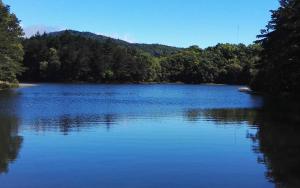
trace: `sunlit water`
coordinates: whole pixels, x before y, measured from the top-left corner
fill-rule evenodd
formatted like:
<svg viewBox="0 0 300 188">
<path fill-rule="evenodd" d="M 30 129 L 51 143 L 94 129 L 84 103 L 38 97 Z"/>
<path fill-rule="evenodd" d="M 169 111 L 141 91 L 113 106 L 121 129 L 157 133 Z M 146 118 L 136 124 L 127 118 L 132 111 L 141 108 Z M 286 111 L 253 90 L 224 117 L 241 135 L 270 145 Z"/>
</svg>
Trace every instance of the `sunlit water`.
<svg viewBox="0 0 300 188">
<path fill-rule="evenodd" d="M 257 115 L 262 105 L 262 99 L 258 96 L 253 96 L 238 92 L 238 86 L 161 85 L 75 85 L 43 84 L 35 87 L 23 88 L 10 91 L 0 92 L 0 188 L 42 188 L 64 187 L 81 188 L 92 187 L 115 188 L 194 188 L 206 187 L 211 188 L 227 187 L 262 188 L 275 187 L 274 178 L 268 175 L 269 171 L 259 149 L 259 127 L 262 121 L 257 121 Z"/>
</svg>

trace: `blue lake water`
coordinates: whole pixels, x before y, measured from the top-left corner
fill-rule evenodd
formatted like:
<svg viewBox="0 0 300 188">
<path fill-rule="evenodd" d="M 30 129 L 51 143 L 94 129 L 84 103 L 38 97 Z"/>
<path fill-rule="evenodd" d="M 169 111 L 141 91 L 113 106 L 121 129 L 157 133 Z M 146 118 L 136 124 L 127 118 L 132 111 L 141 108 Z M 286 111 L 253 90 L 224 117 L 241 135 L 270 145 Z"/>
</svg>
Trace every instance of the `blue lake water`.
<svg viewBox="0 0 300 188">
<path fill-rule="evenodd" d="M 197 188 L 201 187 L 216 188 L 222 187 L 267 188 L 282 184 L 272 173 L 266 161 L 267 154 L 261 147 L 262 143 L 266 145 L 264 131 L 259 127 L 265 123 L 260 117 L 260 110 L 264 104 L 261 97 L 238 92 L 238 86 L 188 85 L 173 84 L 133 85 L 42 84 L 35 87 L 21 88 L 9 91 L 0 91 L 0 188 L 42 188 L 64 187 L 81 188 L 92 187 L 115 188 Z M 298 180 L 296 175 L 292 180 Z"/>
</svg>

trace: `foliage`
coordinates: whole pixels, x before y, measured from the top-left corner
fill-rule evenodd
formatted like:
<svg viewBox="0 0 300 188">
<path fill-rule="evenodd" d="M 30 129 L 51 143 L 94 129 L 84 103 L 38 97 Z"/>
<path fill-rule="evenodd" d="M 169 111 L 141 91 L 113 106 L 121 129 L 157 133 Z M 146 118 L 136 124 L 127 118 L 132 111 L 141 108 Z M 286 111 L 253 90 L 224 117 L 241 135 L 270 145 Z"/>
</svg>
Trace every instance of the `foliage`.
<svg viewBox="0 0 300 188">
<path fill-rule="evenodd" d="M 28 70 L 21 76 L 21 80 L 32 81 L 42 81 L 55 82 L 59 81 L 66 82 L 80 81 L 87 82 L 148 82 L 157 80 L 157 63 L 151 55 L 137 50 L 133 48 L 128 48 L 115 44 L 113 40 L 107 39 L 104 43 L 84 37 L 74 35 L 67 31 L 60 35 L 37 35 L 23 42 L 25 50 L 24 64 Z"/>
<path fill-rule="evenodd" d="M 279 9 L 272 12 L 272 18 L 264 30 L 262 30 L 262 34 L 258 36 L 261 39 L 257 42 L 262 45 L 263 49 L 261 56 L 261 60 L 257 66 L 258 72 L 252 83 L 252 89 L 274 95 L 291 94 L 299 97 L 300 91 L 300 45 L 299 47 L 300 41 L 300 0 L 281 0 Z"/>
<path fill-rule="evenodd" d="M 4 3 L 0 0 L 0 81 L 7 82 L 16 82 L 16 75 L 21 73 L 22 69 L 20 62 L 22 61 L 23 57 L 23 49 L 21 43 L 21 37 L 23 34 L 22 30 L 19 24 L 20 23 L 16 16 L 10 13 L 10 9 L 9 6 L 4 5 Z"/>
<path fill-rule="evenodd" d="M 259 45 L 252 45 L 246 46 L 242 44 L 237 45 L 229 44 L 219 44 L 214 47 L 210 47 L 203 50 L 196 46 L 193 46 L 181 52 L 162 59 L 161 61 L 163 80 L 174 82 L 197 83 L 213 83 L 236 84 L 247 84 L 251 79 L 255 63 L 258 59 L 258 54 L 261 49 Z"/>
<path fill-rule="evenodd" d="M 192 46 L 173 54 L 157 57 L 141 50 L 134 48 L 121 46 L 113 40 L 108 39 L 104 42 L 73 34 L 67 31 L 62 34 L 56 35 L 51 34 L 37 35 L 24 41 L 25 52 L 24 64 L 27 68 L 21 79 L 28 81 L 71 82 L 75 81 L 92 82 L 173 82 L 196 83 L 209 83 L 246 84 L 250 81 L 257 55 L 260 50 L 260 45 L 254 45 L 247 46 L 243 45 L 221 44 L 203 50 L 196 46 Z"/>
<path fill-rule="evenodd" d="M 26 51 L 24 63 L 28 70 L 22 79 L 33 81 L 80 81 L 103 82 L 152 82 L 157 81 L 174 82 L 197 83 L 206 83 L 210 82 L 223 83 L 248 83 L 251 77 L 251 72 L 256 58 L 253 58 L 260 48 L 256 45 L 248 46 L 240 45 L 220 44 L 214 47 L 203 50 L 196 46 L 191 47 L 174 54 L 158 58 L 156 58 L 142 51 L 138 51 L 134 48 L 127 48 L 120 46 L 109 39 L 104 43 L 84 37 L 74 35 L 67 31 L 63 34 L 59 35 L 38 35 L 29 39 L 24 41 L 24 45 Z"/>
<path fill-rule="evenodd" d="M 64 30 L 66 31 L 53 32 L 49 34 L 53 36 L 58 36 L 62 35 L 66 32 L 67 32 L 72 35 L 76 36 L 80 36 L 85 38 L 90 39 L 96 40 L 101 43 L 105 43 L 108 39 L 112 41 L 116 44 L 123 47 L 128 48 L 133 48 L 137 50 L 141 50 L 150 54 L 156 57 L 164 56 L 166 55 L 170 55 L 178 52 L 182 49 L 180 48 L 174 47 L 158 44 L 145 44 L 131 43 L 119 39 L 115 39 L 101 35 L 99 35 L 89 32 L 82 32 L 71 30 Z"/>
</svg>

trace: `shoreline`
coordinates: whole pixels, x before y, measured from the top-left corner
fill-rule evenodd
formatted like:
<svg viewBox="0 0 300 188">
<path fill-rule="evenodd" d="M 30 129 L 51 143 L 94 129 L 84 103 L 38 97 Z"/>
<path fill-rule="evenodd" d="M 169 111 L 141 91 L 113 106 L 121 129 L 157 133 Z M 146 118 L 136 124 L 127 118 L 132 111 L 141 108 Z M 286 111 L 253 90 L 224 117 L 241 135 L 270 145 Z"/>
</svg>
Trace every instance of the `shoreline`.
<svg viewBox="0 0 300 188">
<path fill-rule="evenodd" d="M 149 85 L 153 84 L 153 85 L 157 84 L 161 84 L 180 85 L 206 85 L 219 86 L 234 85 L 244 87 L 242 86 L 247 87 L 247 84 L 233 84 L 209 83 L 194 83 L 176 82 L 116 82 L 95 82 L 73 81 L 68 82 L 27 82 L 29 83 L 23 82 L 19 83 L 19 87 L 28 87 L 37 86 L 41 84 L 97 84 L 102 85 L 100 84 L 123 85 L 129 84 L 142 85 Z"/>
<path fill-rule="evenodd" d="M 30 87 L 38 86 L 40 84 L 30 83 L 20 83 L 18 84 L 19 88 Z"/>
<path fill-rule="evenodd" d="M 12 83 L 5 81 L 1 81 L 0 79 L 0 91 L 12 88 L 14 88 L 18 87 L 18 83 Z"/>
<path fill-rule="evenodd" d="M 193 83 L 173 82 L 131 82 L 133 83 L 128 82 L 124 82 L 98 83 L 80 82 L 60 82 L 62 83 L 52 82 L 32 83 L 20 82 L 22 83 L 14 84 L 14 86 L 7 87 L 0 89 L 1 90 L 16 88 L 23 88 L 34 87 L 38 86 L 42 84 L 92 84 L 99 85 L 103 84 L 120 85 L 118 84 L 124 85 L 128 84 L 141 85 L 161 85 L 159 84 L 166 85 L 199 85 L 214 86 L 218 86 L 235 85 L 233 84 L 226 84 L 208 83 L 201 83 L 197 84 Z M 246 85 L 242 85 L 236 84 L 236 86 L 241 86 L 237 89 L 241 92 L 248 93 L 255 93 Z"/>
<path fill-rule="evenodd" d="M 32 87 L 37 86 L 40 84 L 30 83 L 12 83 L 0 81 L 0 91 L 11 89 L 19 88 Z"/>
</svg>

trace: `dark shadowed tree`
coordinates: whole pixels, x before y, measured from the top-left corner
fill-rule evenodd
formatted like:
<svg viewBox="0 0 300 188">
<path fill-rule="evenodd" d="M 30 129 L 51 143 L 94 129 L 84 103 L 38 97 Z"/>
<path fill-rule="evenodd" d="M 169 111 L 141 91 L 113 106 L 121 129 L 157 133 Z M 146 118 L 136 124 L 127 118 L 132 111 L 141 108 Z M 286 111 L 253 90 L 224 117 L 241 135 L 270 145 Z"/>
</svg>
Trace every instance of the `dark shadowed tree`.
<svg viewBox="0 0 300 188">
<path fill-rule="evenodd" d="M 261 56 L 261 60 L 257 67 L 259 71 L 252 83 L 252 89 L 274 95 L 291 94 L 295 96 L 300 96 L 300 24 L 300 0 L 280 0 L 280 7 L 276 10 L 272 11 L 272 18 L 264 30 L 262 30 L 262 34 L 257 37 L 261 38 L 258 42 L 262 45 L 263 49 Z"/>
</svg>

